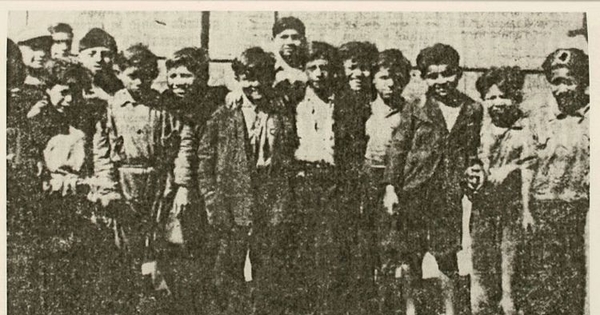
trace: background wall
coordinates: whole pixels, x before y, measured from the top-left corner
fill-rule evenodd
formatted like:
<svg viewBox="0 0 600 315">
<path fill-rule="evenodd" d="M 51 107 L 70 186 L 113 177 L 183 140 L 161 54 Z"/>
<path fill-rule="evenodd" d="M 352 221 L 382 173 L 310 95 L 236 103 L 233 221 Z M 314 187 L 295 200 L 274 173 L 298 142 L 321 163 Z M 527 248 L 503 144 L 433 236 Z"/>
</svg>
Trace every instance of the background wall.
<svg viewBox="0 0 600 315">
<path fill-rule="evenodd" d="M 228 61 L 232 59 L 244 49 L 253 46 L 271 47 L 271 28 L 276 16 L 297 16 L 306 23 L 308 39 L 324 41 L 337 45 L 352 40 L 368 40 L 376 44 L 380 49 L 400 48 L 414 65 L 419 50 L 437 42 L 450 44 L 457 49 L 461 56 L 461 65 L 467 69 L 461 83 L 462 89 L 474 98 L 478 97 L 474 87 L 474 82 L 483 70 L 492 66 L 515 65 L 528 70 L 525 90 L 526 98 L 533 99 L 536 104 L 552 103 L 545 80 L 539 73 L 540 66 L 547 54 L 560 47 L 575 47 L 587 51 L 587 43 L 582 36 L 568 37 L 568 32 L 582 27 L 583 13 L 521 13 L 399 12 L 242 12 L 228 11 L 210 12 L 210 28 L 202 30 L 201 12 L 174 11 L 170 12 L 50 11 L 14 11 L 9 13 L 9 37 L 18 41 L 20 33 L 29 28 L 37 28 L 43 31 L 51 24 L 57 22 L 69 23 L 75 30 L 74 51 L 77 51 L 77 42 L 91 27 L 101 27 L 113 35 L 121 49 L 138 42 L 146 43 L 158 55 L 166 57 L 179 48 L 186 46 L 201 46 L 201 32 L 208 32 L 209 56 L 216 61 L 211 64 L 211 84 L 234 88 L 235 84 Z M 419 95 L 426 89 L 415 70 L 412 81 L 404 93 L 409 97 Z M 154 86 L 158 89 L 164 89 L 164 69 Z"/>
</svg>

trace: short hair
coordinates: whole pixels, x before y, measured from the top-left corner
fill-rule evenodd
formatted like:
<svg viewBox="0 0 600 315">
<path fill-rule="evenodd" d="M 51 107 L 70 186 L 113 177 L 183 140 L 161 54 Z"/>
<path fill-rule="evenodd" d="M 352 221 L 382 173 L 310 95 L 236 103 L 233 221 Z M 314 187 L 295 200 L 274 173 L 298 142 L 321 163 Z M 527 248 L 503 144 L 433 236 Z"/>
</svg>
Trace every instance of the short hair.
<svg viewBox="0 0 600 315">
<path fill-rule="evenodd" d="M 72 27 L 68 24 L 64 23 L 56 23 L 58 24 L 51 25 L 48 29 L 48 30 L 51 34 L 58 33 L 67 33 L 73 35 L 73 31 Z"/>
<path fill-rule="evenodd" d="M 67 85 L 71 87 L 76 87 L 77 89 L 86 90 L 91 88 L 92 78 L 90 74 L 81 65 L 67 61 L 61 60 L 55 60 L 50 65 L 45 76 L 46 87 L 51 88 L 58 84 L 63 85 Z"/>
<path fill-rule="evenodd" d="M 241 53 L 239 57 L 235 58 L 232 63 L 232 69 L 236 77 L 238 77 L 244 74 L 253 76 L 258 74 L 263 75 L 271 74 L 275 78 L 275 68 L 276 60 L 273 54 L 265 51 L 259 47 L 253 47 L 247 49 Z"/>
<path fill-rule="evenodd" d="M 146 45 L 139 43 L 134 45 L 119 53 L 115 59 L 115 65 L 121 70 L 131 67 L 137 67 L 145 73 L 147 77 L 155 79 L 158 75 L 158 57 L 153 53 L 150 50 Z"/>
<path fill-rule="evenodd" d="M 522 90 L 524 85 L 525 75 L 519 67 L 492 67 L 476 80 L 476 88 L 482 99 L 492 86 L 495 85 L 509 98 L 514 100 L 519 104 L 523 99 L 523 92 Z"/>
<path fill-rule="evenodd" d="M 203 81 L 207 81 L 209 76 L 209 58 L 207 50 L 203 48 L 193 47 L 186 47 L 175 52 L 171 58 L 167 59 L 165 63 L 167 70 L 181 66 L 185 67 L 197 77 Z"/>
<path fill-rule="evenodd" d="M 589 56 L 580 49 L 572 48 L 567 49 L 559 49 L 548 55 L 542 66 L 547 79 L 550 80 L 552 70 L 559 68 L 568 68 L 578 80 L 582 82 L 585 87 L 589 86 Z"/>
<path fill-rule="evenodd" d="M 303 22 L 299 19 L 295 17 L 289 16 L 288 17 L 284 17 L 277 19 L 273 25 L 272 30 L 272 36 L 275 37 L 282 32 L 289 29 L 293 29 L 297 31 L 301 36 L 305 36 L 305 26 Z"/>
<path fill-rule="evenodd" d="M 117 45 L 114 37 L 102 29 L 98 28 L 93 28 L 86 33 L 79 43 L 79 50 L 80 52 L 87 49 L 97 47 L 103 47 L 108 48 L 111 52 L 116 53 L 117 51 Z"/>
<path fill-rule="evenodd" d="M 307 47 L 307 56 L 306 61 L 313 61 L 319 59 L 327 60 L 331 63 L 339 62 L 339 57 L 338 50 L 334 46 L 324 42 L 314 41 L 309 43 Z"/>
<path fill-rule="evenodd" d="M 377 71 L 381 69 L 389 69 L 397 73 L 401 74 L 403 80 L 403 84 L 406 85 L 410 80 L 410 73 L 412 66 L 410 62 L 403 54 L 400 50 L 396 49 L 388 49 L 379 53 L 376 65 L 377 69 L 375 70 Z"/>
<path fill-rule="evenodd" d="M 378 50 L 375 44 L 368 42 L 353 41 L 342 44 L 339 49 L 340 56 L 342 61 L 349 60 L 355 60 L 360 63 L 364 63 L 368 64 L 372 67 L 374 66 L 377 60 L 378 54 Z"/>
<path fill-rule="evenodd" d="M 457 51 L 451 46 L 445 44 L 437 43 L 433 45 L 422 50 L 421 50 L 417 57 L 416 64 L 417 62 L 417 68 L 420 70 L 422 78 L 430 65 L 447 65 L 451 67 L 459 68 L 460 57 Z"/>
</svg>

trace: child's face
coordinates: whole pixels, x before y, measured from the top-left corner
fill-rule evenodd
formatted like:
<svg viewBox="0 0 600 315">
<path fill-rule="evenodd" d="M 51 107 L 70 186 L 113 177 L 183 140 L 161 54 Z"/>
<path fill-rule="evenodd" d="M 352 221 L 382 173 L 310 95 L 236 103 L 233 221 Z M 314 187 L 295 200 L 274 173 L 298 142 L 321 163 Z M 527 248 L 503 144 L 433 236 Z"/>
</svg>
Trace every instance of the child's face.
<svg viewBox="0 0 600 315">
<path fill-rule="evenodd" d="M 47 51 L 41 48 L 36 48 L 38 47 L 33 48 L 29 46 L 21 46 L 22 55 L 24 64 L 28 67 L 32 69 L 39 69 L 43 68 L 45 64 L 49 57 L 49 55 Z"/>
<path fill-rule="evenodd" d="M 368 87 L 371 80 L 371 66 L 364 62 L 359 62 L 353 59 L 346 59 L 343 63 L 345 75 L 348 81 L 350 89 L 356 92 L 363 92 L 368 90 Z"/>
<path fill-rule="evenodd" d="M 383 100 L 387 100 L 391 99 L 393 95 L 400 95 L 405 87 L 403 82 L 402 75 L 396 71 L 389 68 L 380 68 L 375 74 L 373 80 L 374 85 L 379 95 Z"/>
<path fill-rule="evenodd" d="M 436 98 L 440 99 L 444 99 L 449 95 L 455 93 L 460 77 L 460 72 L 458 68 L 451 67 L 445 64 L 439 65 L 430 65 L 427 69 L 424 78 L 430 90 Z"/>
<path fill-rule="evenodd" d="M 193 87 L 197 85 L 198 77 L 191 72 L 187 67 L 183 66 L 179 66 L 168 69 L 167 74 L 167 84 L 169 88 L 175 96 L 182 98 L 189 94 Z"/>
<path fill-rule="evenodd" d="M 304 38 L 297 30 L 293 29 L 286 29 L 274 37 L 273 40 L 279 52 L 282 57 L 291 57 L 296 55 L 304 42 Z"/>
<path fill-rule="evenodd" d="M 73 94 L 73 89 L 67 85 L 61 84 L 57 84 L 46 90 L 47 95 L 51 104 L 58 112 L 63 113 L 72 105 L 74 95 Z"/>
<path fill-rule="evenodd" d="M 330 88 L 333 75 L 330 63 L 328 60 L 322 59 L 318 59 L 307 62 L 305 67 L 309 85 L 313 87 L 316 90 L 320 90 Z"/>
<path fill-rule="evenodd" d="M 585 104 L 580 104 L 579 100 L 581 95 L 585 94 L 585 90 L 584 86 L 568 68 L 562 68 L 552 69 L 549 81 L 551 90 L 552 93 L 557 102 L 559 110 L 564 113 L 572 113 Z"/>
<path fill-rule="evenodd" d="M 73 39 L 71 34 L 64 32 L 57 32 L 52 34 L 53 44 L 51 49 L 51 53 L 53 57 L 59 58 L 63 57 L 68 56 L 71 50 L 72 44 Z"/>
<path fill-rule="evenodd" d="M 104 47 L 93 47 L 84 50 L 79 53 L 78 58 L 80 62 L 83 66 L 94 74 L 104 69 L 109 69 L 112 65 L 113 55 L 112 51 L 108 48 Z"/>
<path fill-rule="evenodd" d="M 271 73 L 255 74 L 249 74 L 245 73 L 238 76 L 238 81 L 244 93 L 248 99 L 252 102 L 257 102 L 264 101 L 266 95 L 271 88 L 274 82 L 274 75 L 271 75 Z"/>
<path fill-rule="evenodd" d="M 134 96 L 140 96 L 144 91 L 148 91 L 150 89 L 153 79 L 146 74 L 138 67 L 128 67 L 118 72 L 118 77 L 126 89 Z"/>
</svg>

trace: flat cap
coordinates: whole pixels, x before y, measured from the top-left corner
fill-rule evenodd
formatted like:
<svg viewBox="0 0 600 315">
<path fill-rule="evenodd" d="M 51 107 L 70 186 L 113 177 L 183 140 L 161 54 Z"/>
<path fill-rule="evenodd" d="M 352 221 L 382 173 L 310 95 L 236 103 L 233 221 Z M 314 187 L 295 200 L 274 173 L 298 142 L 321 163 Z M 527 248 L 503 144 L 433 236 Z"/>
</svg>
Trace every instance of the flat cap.
<svg viewBox="0 0 600 315">
<path fill-rule="evenodd" d="M 117 49 L 116 41 L 115 41 L 114 37 L 102 29 L 98 28 L 93 28 L 79 41 L 79 51 L 83 51 L 83 50 L 95 47 L 105 47 L 116 53 Z"/>
</svg>

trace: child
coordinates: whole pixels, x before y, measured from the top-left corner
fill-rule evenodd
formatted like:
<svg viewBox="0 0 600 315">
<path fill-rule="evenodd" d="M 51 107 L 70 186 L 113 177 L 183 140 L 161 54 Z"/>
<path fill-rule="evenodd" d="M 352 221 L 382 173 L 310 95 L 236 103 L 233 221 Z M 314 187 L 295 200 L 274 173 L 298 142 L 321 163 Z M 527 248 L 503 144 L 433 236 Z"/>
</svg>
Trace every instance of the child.
<svg viewBox="0 0 600 315">
<path fill-rule="evenodd" d="M 165 192 L 169 211 L 165 233 L 169 244 L 161 256 L 161 270 L 173 293 L 172 302 L 169 306 L 173 311 L 182 314 L 189 314 L 208 313 L 202 309 L 207 306 L 210 261 L 215 258 L 211 250 L 213 248 L 203 207 L 198 197 L 196 181 L 197 159 L 195 151 L 198 145 L 200 129 L 204 128 L 207 121 L 218 105 L 224 101 L 226 91 L 221 88 L 208 86 L 209 73 L 208 69 L 209 63 L 208 53 L 204 48 L 188 47 L 177 51 L 166 61 L 168 89 L 161 95 L 162 101 L 171 119 L 170 127 L 172 134 L 179 134 L 179 141 L 175 140 L 173 144 L 174 151 L 168 153 L 169 175 Z"/>
<path fill-rule="evenodd" d="M 35 259 L 39 274 L 41 293 L 39 307 L 43 310 L 51 309 L 66 313 L 88 313 L 94 310 L 93 301 L 86 300 L 86 295 L 95 294 L 94 284 L 99 276 L 94 273 L 96 244 L 92 240 L 95 232 L 90 220 L 91 211 L 87 205 L 83 185 L 92 172 L 91 148 L 94 126 L 103 112 L 101 108 L 88 107 L 83 98 L 83 90 L 90 85 L 85 70 L 78 66 L 62 61 L 56 61 L 52 65 L 46 78 L 45 99 L 37 104 L 46 106 L 33 109 L 29 114 L 31 147 L 30 158 L 39 162 L 38 174 L 41 184 L 36 187 L 39 191 L 27 198 L 39 198 L 39 208 L 34 214 L 34 225 L 27 228 L 34 230 L 34 243 L 37 250 Z"/>
<path fill-rule="evenodd" d="M 371 103 L 371 114 L 366 123 L 366 132 L 368 139 L 365 157 L 365 193 L 363 201 L 363 210 L 366 216 L 366 227 L 368 235 L 364 238 L 372 242 L 370 247 L 376 249 L 372 251 L 369 261 L 377 272 L 376 281 L 378 286 L 380 309 L 385 313 L 401 310 L 400 295 L 397 277 L 398 273 L 395 269 L 401 268 L 395 233 L 394 218 L 386 214 L 381 204 L 383 193 L 383 173 L 385 169 L 386 153 L 389 147 L 393 133 L 400 123 L 400 113 L 406 102 L 401 94 L 410 80 L 411 64 L 398 49 L 389 49 L 379 53 L 373 78 L 373 82 L 377 95 L 376 99 Z"/>
<path fill-rule="evenodd" d="M 117 282 L 127 287 L 122 289 L 127 292 L 113 292 L 115 298 L 126 298 L 129 307 L 135 307 L 138 294 L 142 293 L 142 274 L 151 276 L 156 289 L 168 289 L 158 276 L 153 249 L 155 226 L 160 218 L 164 201 L 162 197 L 164 192 L 168 165 L 167 152 L 172 152 L 173 135 L 169 133 L 168 125 L 169 119 L 168 115 L 161 107 L 159 101 L 159 93 L 151 89 L 152 82 L 158 74 L 157 58 L 145 45 L 137 44 L 118 54 L 116 62 L 118 71 L 117 76 L 125 87 L 114 94 L 108 105 L 108 116 L 103 128 L 99 128 L 94 138 L 94 167 L 98 187 L 91 199 L 99 201 L 105 206 L 110 224 L 115 233 L 116 245 L 123 250 L 120 258 L 125 264 L 115 267 L 125 269 L 114 275 Z"/>
<path fill-rule="evenodd" d="M 294 147 L 291 134 L 291 124 L 288 118 L 281 114 L 285 109 L 281 99 L 277 97 L 272 87 L 275 79 L 274 56 L 255 46 L 246 50 L 233 62 L 232 67 L 240 88 L 227 96 L 225 104 L 214 113 L 204 129 L 198 150 L 199 167 L 198 178 L 200 191 L 205 200 L 210 225 L 216 230 L 219 246 L 215 269 L 216 285 L 221 309 L 229 306 L 228 311 L 237 314 L 249 313 L 250 307 L 243 275 L 246 273 L 246 281 L 250 280 L 250 275 L 243 270 L 245 263 L 252 262 L 252 278 L 256 278 L 257 293 L 256 308 L 266 314 L 282 313 L 272 307 L 282 307 L 284 301 L 276 301 L 280 295 L 269 286 L 277 284 L 278 273 L 284 271 L 281 244 L 283 240 L 281 222 L 283 207 L 288 194 L 286 171 L 291 156 L 290 149 Z"/>
</svg>

